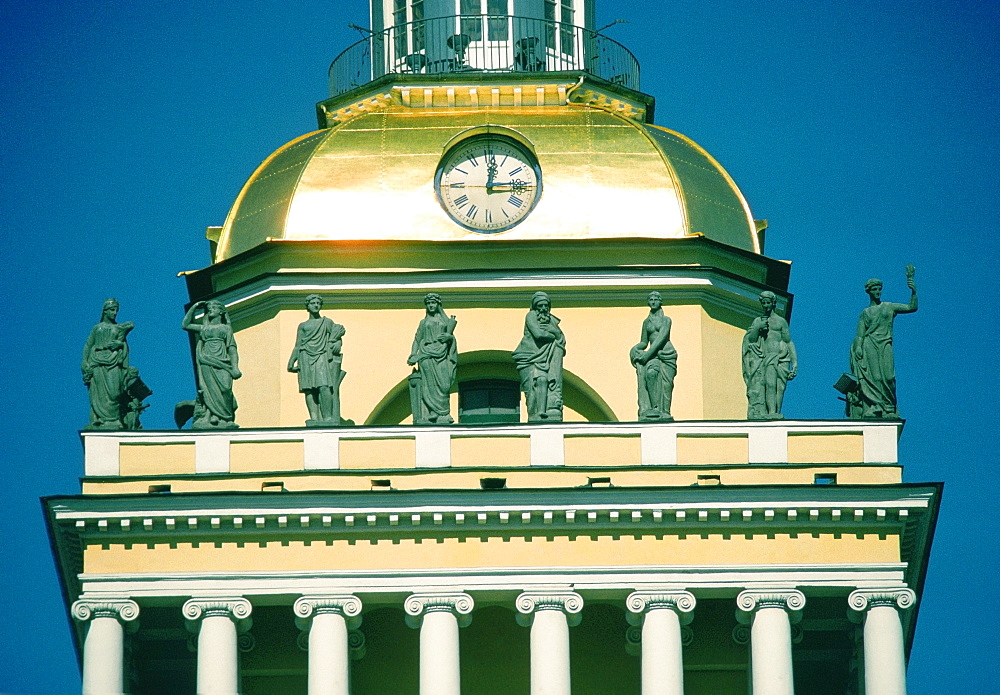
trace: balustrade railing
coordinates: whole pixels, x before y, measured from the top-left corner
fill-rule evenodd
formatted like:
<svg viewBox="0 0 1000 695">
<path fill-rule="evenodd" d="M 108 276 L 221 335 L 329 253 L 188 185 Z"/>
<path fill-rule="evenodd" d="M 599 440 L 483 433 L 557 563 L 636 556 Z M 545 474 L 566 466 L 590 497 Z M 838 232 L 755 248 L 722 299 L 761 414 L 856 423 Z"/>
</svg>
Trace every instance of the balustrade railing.
<svg viewBox="0 0 1000 695">
<path fill-rule="evenodd" d="M 560 72 L 584 72 L 634 90 L 639 90 L 639 64 L 633 54 L 621 44 L 598 33 L 573 25 L 526 17 L 479 15 L 454 15 L 401 24 L 370 35 L 344 50 L 332 63 L 329 70 L 330 95 L 335 96 L 361 86 L 376 78 L 389 74 L 525 73 Z"/>
</svg>

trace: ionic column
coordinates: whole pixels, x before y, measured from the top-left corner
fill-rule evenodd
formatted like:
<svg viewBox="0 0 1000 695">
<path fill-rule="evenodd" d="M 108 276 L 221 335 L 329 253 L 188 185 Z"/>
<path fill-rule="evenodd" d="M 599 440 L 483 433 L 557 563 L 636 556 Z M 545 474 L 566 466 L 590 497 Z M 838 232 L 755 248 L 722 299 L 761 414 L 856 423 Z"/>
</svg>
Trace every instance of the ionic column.
<svg viewBox="0 0 1000 695">
<path fill-rule="evenodd" d="M 468 625 L 471 621 L 470 613 L 475 605 L 472 597 L 464 593 L 420 593 L 411 595 L 405 600 L 404 608 L 408 616 L 407 623 L 412 627 L 420 629 L 420 640 L 419 691 L 421 695 L 460 695 L 460 672 L 459 627 Z"/>
<path fill-rule="evenodd" d="M 128 624 L 133 629 L 137 626 L 136 619 L 139 613 L 139 607 L 135 602 L 127 599 L 80 599 L 72 604 L 71 617 L 80 622 L 88 623 L 84 645 L 82 689 L 83 695 L 121 695 L 124 691 L 124 625 Z"/>
<path fill-rule="evenodd" d="M 349 644 L 348 631 L 360 626 L 362 602 L 354 595 L 329 595 L 325 596 L 303 596 L 296 600 L 293 606 L 297 625 L 303 630 L 308 632 L 308 695 L 349 695 Z"/>
<path fill-rule="evenodd" d="M 527 591 L 517 597 L 516 606 L 519 613 L 518 622 L 523 626 L 531 625 L 530 640 L 530 695 L 571 695 L 569 640 L 569 626 L 580 624 L 583 598 L 573 591 L 561 591 L 543 592 Z"/>
<path fill-rule="evenodd" d="M 752 684 L 754 695 L 794 695 L 792 655 L 791 624 L 801 619 L 801 610 L 805 604 L 805 597 L 800 591 L 780 589 L 744 590 L 737 598 L 737 619 L 744 624 L 750 624 Z"/>
<path fill-rule="evenodd" d="M 192 598 L 183 605 L 182 612 L 188 623 L 188 629 L 198 635 L 197 648 L 197 695 L 239 695 L 239 681 L 238 634 L 249 630 L 251 624 L 250 615 L 253 608 L 247 599 L 240 597 L 221 597 L 217 598 Z"/>
<path fill-rule="evenodd" d="M 865 695 L 906 695 L 904 640 L 900 612 L 913 606 L 916 599 L 915 593 L 907 588 L 895 589 L 860 589 L 849 594 L 848 603 L 856 618 L 863 621 L 864 664 Z"/>
<path fill-rule="evenodd" d="M 642 625 L 641 658 L 641 671 L 642 695 L 684 695 L 681 625 L 690 623 L 696 602 L 695 597 L 688 591 L 664 590 L 660 591 L 634 591 L 626 600 L 629 622 Z"/>
</svg>

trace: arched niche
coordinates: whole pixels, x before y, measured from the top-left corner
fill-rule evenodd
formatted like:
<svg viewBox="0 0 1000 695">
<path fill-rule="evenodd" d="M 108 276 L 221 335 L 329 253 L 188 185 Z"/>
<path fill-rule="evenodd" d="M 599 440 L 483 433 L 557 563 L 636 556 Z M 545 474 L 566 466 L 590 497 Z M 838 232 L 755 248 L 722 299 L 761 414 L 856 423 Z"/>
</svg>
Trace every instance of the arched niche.
<svg viewBox="0 0 1000 695">
<path fill-rule="evenodd" d="M 457 382 L 487 379 L 499 379 L 519 382 L 519 377 L 510 351 L 490 350 L 462 352 L 458 357 Z M 564 406 L 577 413 L 585 420 L 591 422 L 617 422 L 612 410 L 602 397 L 581 378 L 564 368 L 563 375 L 563 392 Z M 390 425 L 399 424 L 412 415 L 408 390 L 408 382 L 405 378 L 400 381 L 382 398 L 365 421 L 364 425 Z M 453 393 L 458 391 L 453 387 Z"/>
</svg>

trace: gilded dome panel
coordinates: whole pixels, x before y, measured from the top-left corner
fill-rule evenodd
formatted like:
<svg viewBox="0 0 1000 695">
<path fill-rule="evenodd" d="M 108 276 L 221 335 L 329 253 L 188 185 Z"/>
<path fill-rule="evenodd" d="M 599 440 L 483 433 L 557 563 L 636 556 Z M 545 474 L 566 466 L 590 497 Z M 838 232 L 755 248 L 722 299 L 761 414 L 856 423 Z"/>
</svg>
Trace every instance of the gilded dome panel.
<svg viewBox="0 0 1000 695">
<path fill-rule="evenodd" d="M 573 104 L 560 107 L 480 108 L 410 108 L 398 105 L 359 116 L 339 126 L 310 134 L 280 149 L 260 166 L 239 195 L 224 228 L 218 261 L 274 238 L 304 240 L 417 240 L 562 239 L 644 237 L 677 238 L 696 233 L 745 249 L 755 250 L 753 222 L 742 196 L 726 173 L 703 149 L 677 133 L 644 125 L 604 110 Z M 521 224 L 499 234 L 478 234 L 454 223 L 442 208 L 435 191 L 435 171 L 447 148 L 464 137 L 487 132 L 509 133 L 532 148 L 542 172 L 542 193 L 536 207 Z"/>
</svg>

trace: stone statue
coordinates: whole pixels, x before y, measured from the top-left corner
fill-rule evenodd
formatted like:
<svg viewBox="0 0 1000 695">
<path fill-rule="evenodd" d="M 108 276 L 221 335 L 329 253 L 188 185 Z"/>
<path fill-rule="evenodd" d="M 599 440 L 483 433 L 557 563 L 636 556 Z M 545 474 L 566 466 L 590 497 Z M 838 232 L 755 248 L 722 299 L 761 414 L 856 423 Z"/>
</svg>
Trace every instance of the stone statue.
<svg viewBox="0 0 1000 695">
<path fill-rule="evenodd" d="M 457 323 L 455 316 L 447 317 L 444 313 L 440 295 L 436 293 L 428 293 L 424 298 L 426 315 L 419 323 L 407 364 L 416 366 L 409 378 L 413 424 L 452 424 L 454 421 L 450 414 L 450 393 L 457 373 L 457 345 L 454 334 Z"/>
<path fill-rule="evenodd" d="M 287 371 L 298 374 L 299 391 L 304 394 L 310 419 L 306 422 L 307 426 L 341 425 L 339 387 L 346 374 L 342 369 L 342 339 L 346 332 L 344 327 L 319 314 L 324 301 L 318 294 L 309 294 L 305 305 L 310 317 L 298 326 L 295 345 L 288 362 Z"/>
<path fill-rule="evenodd" d="M 197 335 L 195 359 L 199 394 L 193 413 L 192 429 L 237 428 L 234 421 L 237 403 L 233 393 L 233 380 L 242 376 L 238 363 L 237 348 L 224 304 L 217 300 L 195 302 L 187 312 L 182 322 L 182 328 Z M 195 323 L 195 315 L 200 311 L 204 313 L 200 323 Z"/>
<path fill-rule="evenodd" d="M 523 338 L 512 355 L 520 376 L 521 388 L 525 395 L 529 422 L 561 422 L 563 402 L 562 395 L 562 367 L 566 344 L 565 336 L 559 327 L 559 319 L 550 313 L 551 304 L 548 294 L 540 291 L 534 294 L 531 301 L 531 310 L 526 316 Z"/>
<path fill-rule="evenodd" d="M 663 313 L 661 294 L 653 290 L 648 296 L 649 315 L 643 321 L 640 342 L 630 350 L 630 360 L 636 370 L 638 383 L 638 415 L 640 421 L 673 421 L 670 412 L 677 361 L 677 353 L 670 340 L 671 319 Z"/>
<path fill-rule="evenodd" d="M 898 418 L 893 348 L 893 323 L 896 315 L 916 312 L 918 307 L 917 291 L 914 279 L 915 267 L 911 264 L 906 267 L 907 285 L 911 291 L 909 304 L 886 302 L 881 301 L 883 283 L 877 279 L 871 279 L 866 282 L 865 289 L 870 298 L 870 305 L 861 311 L 856 336 L 851 344 L 850 357 L 851 372 L 857 380 L 857 388 L 847 394 L 847 415 L 852 418 Z"/>
<path fill-rule="evenodd" d="M 747 389 L 748 407 L 747 419 L 755 420 L 782 418 L 781 410 L 786 382 L 795 378 L 797 371 L 797 356 L 786 319 L 774 313 L 776 295 L 768 290 L 760 294 L 759 300 L 764 313 L 755 319 L 745 334 L 742 345 L 742 360 L 743 374 Z"/>
<path fill-rule="evenodd" d="M 139 377 L 138 369 L 130 367 L 127 335 L 134 327 L 133 322 L 116 323 L 119 305 L 116 299 L 110 298 L 103 303 L 101 321 L 93 327 L 83 349 L 81 367 L 84 383 L 88 389 L 90 404 L 90 418 L 87 429 L 140 429 L 139 415 L 147 406 L 141 402 L 152 393 Z"/>
</svg>

